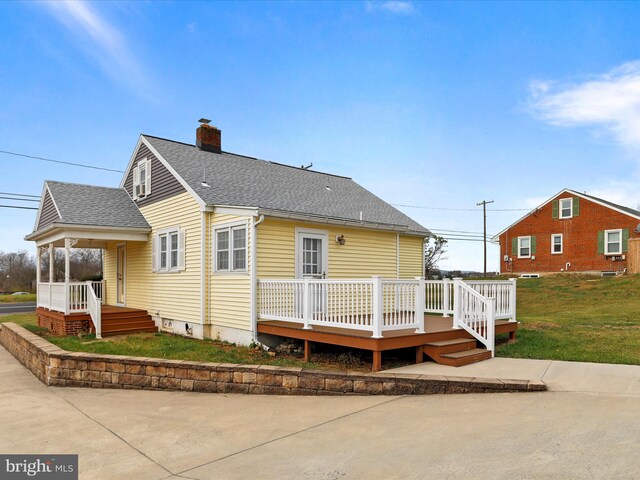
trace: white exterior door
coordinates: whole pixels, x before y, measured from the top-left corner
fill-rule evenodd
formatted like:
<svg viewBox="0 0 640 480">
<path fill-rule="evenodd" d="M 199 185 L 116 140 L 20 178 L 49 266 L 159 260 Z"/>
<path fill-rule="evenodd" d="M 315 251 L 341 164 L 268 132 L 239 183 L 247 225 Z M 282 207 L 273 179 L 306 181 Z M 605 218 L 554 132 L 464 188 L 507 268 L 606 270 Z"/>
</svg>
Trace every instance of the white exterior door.
<svg viewBox="0 0 640 480">
<path fill-rule="evenodd" d="M 296 277 L 302 279 L 322 279 L 326 278 L 328 267 L 328 233 L 321 231 L 315 231 L 301 230 L 297 232 L 296 253 Z M 322 316 L 326 313 L 327 299 L 326 285 L 314 283 L 310 285 L 310 291 L 311 311 L 314 316 Z M 302 296 L 298 300 L 299 308 L 302 308 Z"/>
<path fill-rule="evenodd" d="M 297 278 L 306 278 L 319 279 L 326 278 L 328 261 L 328 249 L 327 240 L 328 234 L 305 231 L 298 231 L 296 266 L 296 274 Z"/>
<path fill-rule="evenodd" d="M 124 306 L 126 301 L 126 245 L 122 244 L 117 246 L 116 284 L 117 295 L 116 300 L 116 304 Z"/>
</svg>

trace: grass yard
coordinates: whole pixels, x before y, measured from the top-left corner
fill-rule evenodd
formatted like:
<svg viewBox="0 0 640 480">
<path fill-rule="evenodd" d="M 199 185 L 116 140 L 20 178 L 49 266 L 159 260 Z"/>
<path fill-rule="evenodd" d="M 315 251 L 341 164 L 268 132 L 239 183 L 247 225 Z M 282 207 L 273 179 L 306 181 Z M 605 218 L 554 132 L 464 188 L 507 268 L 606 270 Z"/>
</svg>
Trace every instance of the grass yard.
<svg viewBox="0 0 640 480">
<path fill-rule="evenodd" d="M 9 294 L 2 294 L 0 297 L 0 303 L 14 303 L 29 302 L 36 301 L 36 294 L 32 294 L 13 296 Z"/>
<path fill-rule="evenodd" d="M 613 277 L 577 276 L 553 276 L 534 279 L 519 279 L 517 283 L 517 317 L 520 322 L 516 343 L 498 345 L 496 355 L 500 357 L 560 360 L 605 363 L 640 364 L 640 275 Z M 371 362 L 370 352 L 318 345 L 312 363 L 305 363 L 300 354 L 279 353 L 274 357 L 259 349 L 255 350 L 218 341 L 208 340 L 201 341 L 163 333 L 120 336 L 97 340 L 93 336 L 77 337 L 55 337 L 46 335 L 46 330 L 36 326 L 35 313 L 0 315 L 0 322 L 12 321 L 42 335 L 48 340 L 66 350 L 147 357 L 244 364 L 261 364 L 342 370 L 370 371 Z M 396 357 L 391 352 L 385 353 L 383 368 L 391 368 L 412 363 L 412 352 L 399 351 Z"/>
<path fill-rule="evenodd" d="M 317 352 L 313 355 L 312 362 L 304 362 L 301 353 L 279 353 L 275 356 L 271 356 L 260 348 L 254 349 L 238 346 L 221 341 L 192 339 L 165 333 L 150 334 L 146 333 L 109 337 L 97 341 L 94 335 L 62 337 L 46 335 L 47 330 L 37 326 L 35 313 L 0 315 L 0 322 L 14 322 L 35 333 L 39 334 L 61 348 L 70 351 L 183 360 L 240 364 L 258 364 L 307 368 L 316 369 L 349 370 L 367 372 L 371 369 L 371 352 L 358 352 L 351 350 L 338 348 L 327 350 L 319 347 Z M 392 357 L 385 360 L 385 369 L 412 363 L 403 358 L 399 360 Z"/>
<path fill-rule="evenodd" d="M 559 275 L 534 279 L 517 279 L 517 319 L 521 322 L 517 334 L 517 341 L 513 344 L 499 346 L 495 355 L 502 357 L 546 359 L 608 363 L 640 364 L 640 275 L 633 275 L 614 277 L 578 276 L 563 276 Z"/>
</svg>

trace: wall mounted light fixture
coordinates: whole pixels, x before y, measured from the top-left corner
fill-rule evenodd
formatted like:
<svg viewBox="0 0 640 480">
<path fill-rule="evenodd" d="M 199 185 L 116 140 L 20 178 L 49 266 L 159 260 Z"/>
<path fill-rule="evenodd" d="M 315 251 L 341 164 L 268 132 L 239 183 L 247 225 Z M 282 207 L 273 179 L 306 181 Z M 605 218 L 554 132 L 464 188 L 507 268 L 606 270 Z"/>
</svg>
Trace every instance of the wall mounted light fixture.
<svg viewBox="0 0 640 480">
<path fill-rule="evenodd" d="M 336 238 L 336 242 L 340 244 L 341 245 L 345 245 L 346 241 L 346 240 L 343 234 L 341 235 L 337 235 Z"/>
</svg>

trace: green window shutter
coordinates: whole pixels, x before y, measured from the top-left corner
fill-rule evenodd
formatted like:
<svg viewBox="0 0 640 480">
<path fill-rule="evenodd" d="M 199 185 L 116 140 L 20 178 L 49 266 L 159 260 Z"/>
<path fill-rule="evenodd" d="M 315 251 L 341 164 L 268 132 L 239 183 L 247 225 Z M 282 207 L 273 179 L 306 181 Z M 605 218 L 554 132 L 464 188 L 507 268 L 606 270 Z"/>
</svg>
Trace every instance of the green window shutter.
<svg viewBox="0 0 640 480">
<path fill-rule="evenodd" d="M 580 212 L 580 198 L 578 197 L 573 197 L 573 199 L 572 203 L 573 209 L 572 214 L 574 217 L 579 216 Z"/>
<path fill-rule="evenodd" d="M 556 219 L 559 218 L 559 200 L 554 200 L 552 203 L 552 218 Z"/>
<path fill-rule="evenodd" d="M 518 256 L 518 239 L 519 238 L 516 237 L 512 238 L 512 256 Z"/>
<path fill-rule="evenodd" d="M 622 229 L 622 252 L 624 253 L 628 252 L 629 229 Z"/>
<path fill-rule="evenodd" d="M 536 253 L 536 236 L 532 236 L 530 237 L 531 251 L 531 255 L 535 255 Z"/>
<path fill-rule="evenodd" d="M 598 231 L 598 254 L 604 254 L 604 231 Z"/>
</svg>

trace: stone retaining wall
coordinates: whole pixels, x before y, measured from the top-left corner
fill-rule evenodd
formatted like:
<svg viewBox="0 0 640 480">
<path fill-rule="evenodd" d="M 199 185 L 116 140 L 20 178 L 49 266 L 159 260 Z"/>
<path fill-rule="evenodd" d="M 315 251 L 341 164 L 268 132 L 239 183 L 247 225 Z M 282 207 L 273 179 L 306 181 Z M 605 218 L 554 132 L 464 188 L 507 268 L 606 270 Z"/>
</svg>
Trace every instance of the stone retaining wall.
<svg viewBox="0 0 640 480">
<path fill-rule="evenodd" d="M 544 383 L 524 380 L 501 380 L 419 375 L 393 374 L 382 372 L 367 374 L 313 370 L 283 367 L 209 363 L 97 354 L 65 351 L 36 335 L 13 323 L 0 324 L 0 343 L 46 385 L 100 388 L 167 390 L 228 393 L 294 395 L 409 395 L 455 393 L 490 393 L 546 390 Z"/>
</svg>

